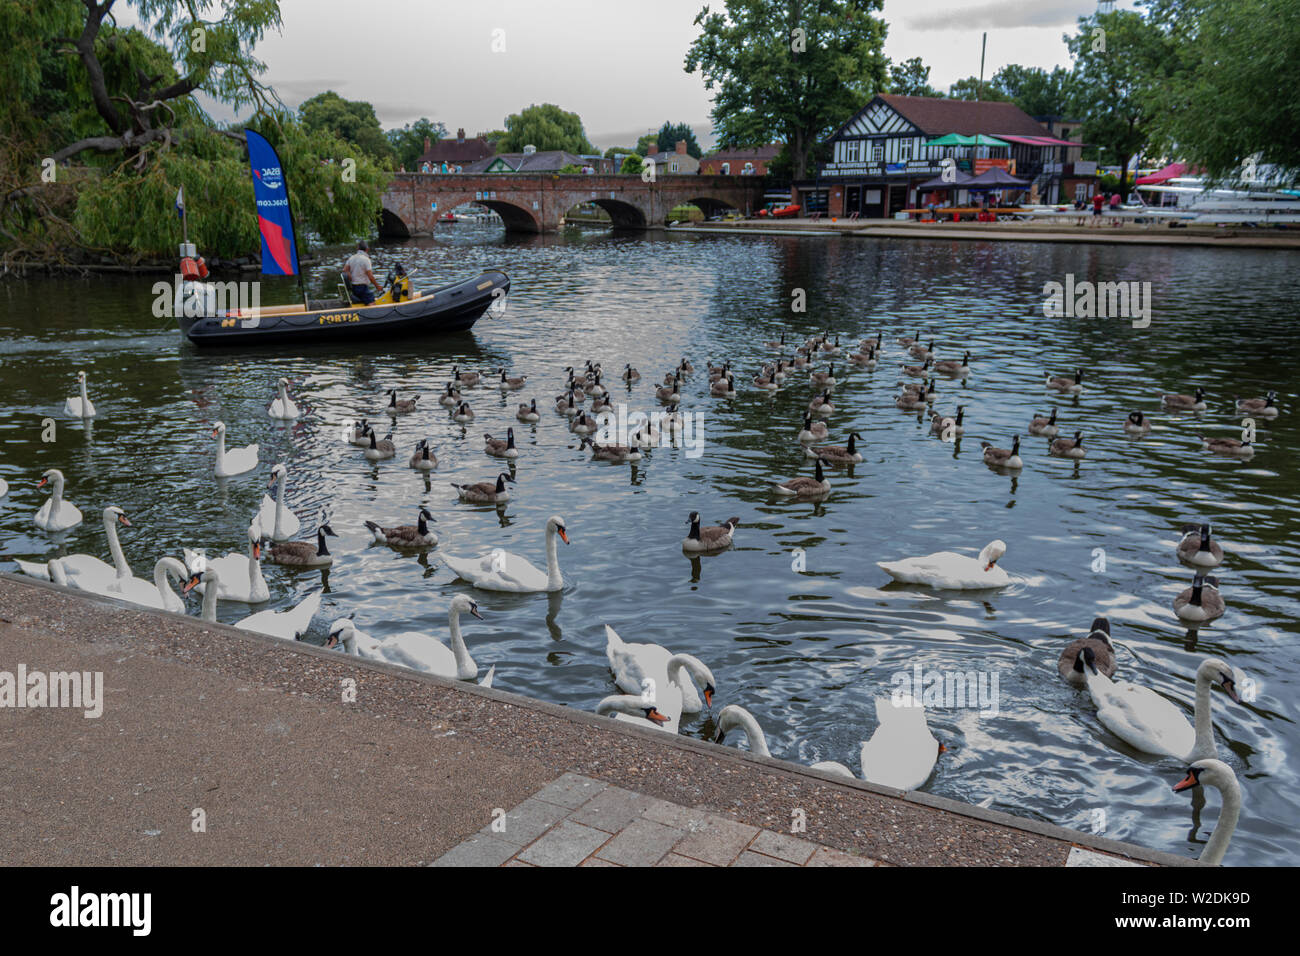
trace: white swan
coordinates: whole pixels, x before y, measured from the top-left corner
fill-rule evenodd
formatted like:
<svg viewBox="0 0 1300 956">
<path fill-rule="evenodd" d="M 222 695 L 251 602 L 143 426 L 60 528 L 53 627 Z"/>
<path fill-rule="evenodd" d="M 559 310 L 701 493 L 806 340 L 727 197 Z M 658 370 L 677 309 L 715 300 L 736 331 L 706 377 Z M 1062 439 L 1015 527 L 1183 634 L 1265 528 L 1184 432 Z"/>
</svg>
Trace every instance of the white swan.
<svg viewBox="0 0 1300 956">
<path fill-rule="evenodd" d="M 86 372 L 78 370 L 77 377 L 80 389 L 79 396 L 68 397 L 65 401 L 65 414 L 75 418 L 87 419 L 95 417 L 96 411 L 88 396 Z"/>
<path fill-rule="evenodd" d="M 265 611 L 256 613 L 234 623 L 234 627 L 287 640 L 295 640 L 307 630 L 320 605 L 323 591 L 316 591 L 297 605 L 285 611 Z M 220 572 L 209 566 L 206 570 L 193 574 L 184 589 L 186 592 L 197 587 L 203 587 L 203 599 L 200 614 L 201 619 L 211 622 L 217 622 L 216 608 L 223 587 Z"/>
<path fill-rule="evenodd" d="M 267 493 L 263 495 L 258 518 L 263 528 L 272 528 L 269 537 L 274 541 L 286 541 L 295 537 L 300 529 L 300 520 L 286 504 L 286 491 L 287 469 L 283 463 L 277 463 L 272 470 L 267 486 L 276 488 L 276 495 L 273 500 Z"/>
<path fill-rule="evenodd" d="M 697 658 L 688 654 L 674 654 L 660 645 L 624 642 L 612 627 L 606 625 L 607 659 L 618 686 L 628 694 L 640 694 L 669 719 L 662 728 L 676 734 L 682 713 L 698 713 L 706 705 L 710 706 L 716 689 L 712 671 Z M 691 678 L 699 681 L 703 687 L 704 699 L 702 703 Z M 682 670 L 687 671 L 692 677 L 684 677 Z"/>
<path fill-rule="evenodd" d="M 481 589 L 522 593 L 560 591 L 563 587 L 563 579 L 559 568 L 556 537 L 569 544 L 565 522 L 561 516 L 553 516 L 548 519 L 546 530 L 547 571 L 543 572 L 521 556 L 498 550 L 478 558 L 463 558 L 443 555 L 443 562 L 462 579 Z"/>
<path fill-rule="evenodd" d="M 4 479 L 0 477 L 0 497 L 4 497 L 8 494 L 9 486 L 8 482 Z"/>
<path fill-rule="evenodd" d="M 927 725 L 924 707 L 909 695 L 901 695 L 897 702 L 889 698 L 877 698 L 875 702 L 878 726 L 870 739 L 861 745 L 860 759 L 864 781 L 904 791 L 919 789 L 930 777 L 939 754 L 946 751 L 946 747 L 935 738 Z M 853 777 L 851 770 L 838 762 L 828 761 L 814 764 L 810 768 Z"/>
<path fill-rule="evenodd" d="M 718 716 L 715 743 L 722 744 L 727 733 L 737 729 L 744 732 L 748 740 L 750 753 L 763 757 L 771 757 L 764 733 L 753 715 L 740 705 L 731 704 L 723 707 Z"/>
<path fill-rule="evenodd" d="M 342 643 L 347 653 L 453 679 L 471 680 L 477 677 L 478 668 L 467 648 L 460 630 L 459 620 L 461 613 L 467 612 L 482 620 L 477 603 L 465 595 L 457 594 L 451 601 L 448 614 L 451 648 L 431 636 L 415 632 L 404 632 L 379 640 L 357 629 L 350 618 L 339 619 L 331 624 L 327 648 Z M 492 671 L 484 680 L 484 686 L 490 686 Z"/>
<path fill-rule="evenodd" d="M 1218 756 L 1212 725 L 1210 683 L 1219 683 L 1234 702 L 1240 702 L 1235 690 L 1235 673 L 1224 661 L 1214 658 L 1205 659 L 1197 670 L 1194 711 L 1195 729 L 1188 722 L 1182 709 L 1150 688 L 1124 681 L 1114 682 L 1097 671 L 1093 649 L 1084 646 L 1076 663 L 1076 670 L 1082 665 L 1088 689 L 1097 707 L 1097 718 L 1107 729 L 1136 749 L 1145 753 L 1169 756 L 1191 762 Z"/>
<path fill-rule="evenodd" d="M 268 407 L 268 416 L 274 419 L 288 421 L 297 419 L 300 414 L 299 409 L 289 396 L 287 392 L 288 380 L 282 377 L 278 380 L 278 394 Z"/>
<path fill-rule="evenodd" d="M 174 576 L 179 582 L 186 582 L 189 578 L 188 570 L 178 559 L 164 556 L 156 561 L 153 574 L 153 583 L 134 577 L 120 577 L 106 583 L 102 580 L 93 581 L 86 589 L 143 606 L 185 614 L 185 604 L 170 585 L 169 576 Z"/>
<path fill-rule="evenodd" d="M 1211 865 L 1218 865 L 1222 862 L 1239 818 L 1242 801 L 1241 789 L 1234 773 L 1228 765 L 1216 759 L 1201 759 L 1191 763 L 1185 778 L 1173 787 L 1174 792 L 1180 792 L 1198 786 L 1211 785 L 1220 791 L 1223 802 L 1217 823 L 1199 858 L 1199 862 Z"/>
<path fill-rule="evenodd" d="M 111 565 L 96 556 L 82 553 L 73 554 L 60 559 L 62 567 L 71 586 L 87 590 L 95 590 L 91 583 L 99 581 L 106 585 L 120 578 L 131 578 L 132 571 L 127 562 L 117 536 L 116 525 L 119 521 L 128 528 L 131 524 L 120 507 L 110 506 L 103 511 L 103 522 L 113 561 Z M 15 559 L 22 573 L 41 579 L 49 580 L 47 563 L 29 562 Z"/>
<path fill-rule="evenodd" d="M 191 572 L 201 572 L 212 568 L 219 572 L 220 588 L 219 599 L 249 603 L 261 603 L 270 599 L 270 593 L 261 570 L 261 528 L 256 517 L 247 530 L 248 546 L 247 555 L 233 552 L 217 558 L 205 559 L 201 554 L 186 549 L 185 554 L 187 563 Z M 206 584 L 201 580 L 196 586 L 199 593 L 206 594 Z"/>
<path fill-rule="evenodd" d="M 598 715 L 611 715 L 617 720 L 657 729 L 663 729 L 669 718 L 658 710 L 654 704 L 648 703 L 639 695 L 612 695 L 601 700 L 594 711 Z"/>
<path fill-rule="evenodd" d="M 70 586 L 63 569 L 62 564 L 60 559 L 50 559 L 46 565 L 46 571 L 47 579 L 59 586 L 68 587 Z"/>
<path fill-rule="evenodd" d="M 996 562 L 1006 553 L 1006 544 L 999 539 L 987 544 L 976 558 L 946 551 L 934 553 L 923 557 L 907 558 L 892 562 L 877 562 L 894 580 L 906 583 L 926 585 L 938 589 L 980 589 L 1005 587 L 1012 579 Z"/>
<path fill-rule="evenodd" d="M 222 422 L 217 422 L 212 433 L 218 441 L 214 473 L 217 477 L 229 477 L 247 472 L 257 467 L 258 461 L 258 445 L 254 443 L 245 447 L 226 450 L 226 425 Z"/>
<path fill-rule="evenodd" d="M 63 495 L 65 479 L 61 471 L 57 469 L 50 469 L 44 472 L 37 485 L 38 489 L 48 483 L 52 486 L 52 495 L 35 514 L 33 520 L 37 527 L 49 532 L 55 532 L 69 529 L 80 524 L 83 519 L 81 511 L 70 502 L 64 500 Z"/>
</svg>

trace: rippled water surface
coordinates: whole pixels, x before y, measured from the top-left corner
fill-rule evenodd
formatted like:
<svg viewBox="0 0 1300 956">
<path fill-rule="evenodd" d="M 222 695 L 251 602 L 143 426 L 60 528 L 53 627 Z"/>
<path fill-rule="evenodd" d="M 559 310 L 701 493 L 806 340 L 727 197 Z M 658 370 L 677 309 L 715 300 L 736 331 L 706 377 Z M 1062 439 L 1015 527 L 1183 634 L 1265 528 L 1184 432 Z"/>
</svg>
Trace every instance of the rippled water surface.
<svg viewBox="0 0 1300 956">
<path fill-rule="evenodd" d="M 98 512 L 116 502 L 134 521 L 121 540 L 137 576 L 183 546 L 239 551 L 275 460 L 288 464 L 290 500 L 309 534 L 320 505 L 333 512 L 335 562 L 312 637 L 349 612 L 375 636 L 418 628 L 444 636 L 446 603 L 457 590 L 475 594 L 487 620 L 466 622 L 467 641 L 481 668 L 496 665 L 496 687 L 589 710 L 614 687 L 604 659 L 604 626 L 702 657 L 718 677 L 717 706 L 739 702 L 759 718 L 775 755 L 796 761 L 839 760 L 858 770 L 858 746 L 876 727 L 872 702 L 901 670 L 997 674 L 998 712 L 931 707 L 928 722 L 947 748 L 925 790 L 1086 830 L 1103 809 L 1106 835 L 1192 856 L 1218 818 L 1218 795 L 1196 819 L 1176 762 L 1137 755 L 1098 724 L 1091 700 L 1058 680 L 1057 653 L 1099 613 L 1111 617 L 1123 677 L 1155 688 L 1191 710 L 1195 668 L 1206 655 L 1222 656 L 1256 680 L 1258 699 L 1241 707 L 1213 692 L 1215 738 L 1245 788 L 1245 809 L 1226 863 L 1300 863 L 1296 766 L 1297 575 L 1300 256 L 1279 251 L 705 235 L 508 237 L 487 227 L 452 226 L 433 240 L 378 249 L 381 267 L 400 256 L 425 285 L 500 266 L 515 282 L 504 317 L 482 319 L 471 334 L 359 347 L 197 352 L 151 314 L 153 278 L 10 281 L 0 285 L 0 473 L 12 487 L 0 504 L 0 544 L 5 558 L 108 552 Z M 859 431 L 865 456 L 822 503 L 788 503 L 769 494 L 770 481 L 811 472 L 794 438 L 812 387 L 795 375 L 774 397 L 749 386 L 769 339 L 831 329 L 849 344 L 884 329 L 887 355 L 877 371 L 844 370 L 830 426 L 836 443 Z M 590 462 L 552 407 L 567 366 L 598 359 L 610 371 L 632 362 L 644 375 L 633 389 L 607 382 L 630 410 L 655 411 L 654 384 L 683 355 L 701 368 L 683 387 L 683 410 L 705 413 L 704 454 L 660 448 L 636 466 Z M 974 372 L 964 384 L 940 381 L 937 409 L 966 405 L 966 435 L 954 445 L 930 436 L 928 423 L 895 408 L 901 335 L 932 331 L 941 358 L 971 350 Z M 574 544 L 560 550 L 567 588 L 555 596 L 473 592 L 438 563 L 438 553 L 477 554 L 499 546 L 544 564 L 544 521 L 564 515 Z M 1000 592 L 943 593 L 893 585 L 874 562 L 947 549 L 973 554 L 994 537 L 1006 540 L 1013 585 Z M 1192 576 L 1174 557 L 1179 526 L 1211 520 L 1228 556 L 1218 570 L 1229 612 L 1195 635 L 1177 622 L 1170 603 Z M 1151 324 L 1042 317 L 1043 282 L 1081 279 L 1150 281 L 1155 304 Z M 999 475 L 981 463 L 980 439 L 1002 445 L 1053 404 L 1042 378 L 1084 368 L 1084 394 L 1057 400 L 1062 424 L 1085 431 L 1086 461 L 1049 458 L 1045 440 L 1025 436 L 1021 477 Z M 420 411 L 395 422 L 399 458 L 374 465 L 338 438 L 338 421 L 377 412 L 388 388 L 425 395 Z M 482 453 L 482 434 L 514 425 L 521 450 L 515 499 L 501 510 L 458 504 L 448 482 L 486 480 L 501 469 Z M 1209 457 L 1194 436 L 1239 434 L 1232 396 L 1259 395 L 1276 388 L 1284 414 L 1259 426 L 1259 453 L 1248 463 Z M 524 393 L 470 392 L 477 422 L 461 429 L 433 399 L 453 366 L 530 375 Z M 34 529 L 38 475 L 58 466 L 87 522 L 59 539 Z M 371 545 L 361 522 L 409 523 L 422 503 L 435 512 L 441 544 L 424 558 Z M 711 523 L 740 515 L 735 549 L 693 561 L 679 549 L 691 509 Z M 259 471 L 218 483 L 212 476 L 214 421 L 227 422 L 230 445 L 261 444 Z M 264 565 L 276 608 L 322 586 L 322 573 Z M 61 415 L 79 368 L 87 371 L 99 417 L 86 427 Z M 307 414 L 289 427 L 271 423 L 264 411 L 282 374 Z M 704 362 L 729 359 L 738 371 L 736 399 L 709 398 Z M 1178 415 L 1161 412 L 1159 394 L 1207 388 L 1209 411 Z M 442 463 L 427 482 L 405 466 L 410 447 L 427 435 Z M 1151 436 L 1128 440 L 1119 426 L 1130 408 L 1153 416 Z M 514 421 L 515 403 L 535 396 L 544 414 L 535 428 Z M 683 733 L 712 735 L 708 714 L 684 723 Z M 331 285 L 342 252 L 315 276 L 318 289 Z M 292 298 L 292 286 L 267 284 L 264 302 Z M 41 442 L 43 418 L 58 419 L 57 441 Z M 807 313 L 790 312 L 792 290 L 806 290 Z M 221 604 L 223 621 L 247 615 L 248 605 Z"/>
</svg>

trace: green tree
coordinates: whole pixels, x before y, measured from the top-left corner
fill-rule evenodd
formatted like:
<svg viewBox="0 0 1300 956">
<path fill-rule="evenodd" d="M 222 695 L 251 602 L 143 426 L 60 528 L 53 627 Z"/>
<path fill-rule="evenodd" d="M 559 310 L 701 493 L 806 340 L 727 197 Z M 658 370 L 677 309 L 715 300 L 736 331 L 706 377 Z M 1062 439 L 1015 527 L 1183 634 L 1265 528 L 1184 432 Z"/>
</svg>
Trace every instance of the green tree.
<svg viewBox="0 0 1300 956">
<path fill-rule="evenodd" d="M 382 130 L 372 105 L 366 102 L 346 100 L 333 91 L 326 91 L 303 102 L 298 110 L 303 124 L 311 132 L 324 130 L 353 145 L 374 160 L 388 165 L 396 156 L 395 150 Z"/>
<path fill-rule="evenodd" d="M 948 97 L 952 99 L 971 101 L 977 100 L 984 101 L 1005 101 L 1011 98 L 994 86 L 991 81 L 986 80 L 981 84 L 978 77 L 971 76 L 957 81 L 950 86 Z"/>
<path fill-rule="evenodd" d="M 431 121 L 427 118 L 423 117 L 413 123 L 386 131 L 385 135 L 399 165 L 413 172 L 418 164 L 420 156 L 424 154 L 426 137 L 431 145 L 446 137 L 447 133 L 444 123 Z"/>
<path fill-rule="evenodd" d="M 678 141 L 685 140 L 687 144 L 687 153 L 697 159 L 701 157 L 702 153 L 693 130 L 689 125 L 684 123 L 672 124 L 666 121 L 661 127 L 657 134 L 656 142 L 660 153 L 674 153 Z"/>
<path fill-rule="evenodd" d="M 613 159 L 620 155 L 625 156 L 635 154 L 637 151 L 635 147 L 616 147 L 609 147 L 602 156 L 606 159 Z"/>
<path fill-rule="evenodd" d="M 521 152 L 526 145 L 534 145 L 538 151 L 553 150 L 564 150 L 580 154 L 595 154 L 597 150 L 586 137 L 582 122 L 578 114 L 566 111 L 553 104 L 534 104 L 516 114 L 512 114 L 506 118 L 506 131 L 504 139 L 496 145 L 497 152 Z"/>
<path fill-rule="evenodd" d="M 482 134 L 483 138 L 493 147 L 494 153 L 498 153 L 507 152 L 503 145 L 506 141 L 508 134 L 505 130 L 495 130 Z"/>
<path fill-rule="evenodd" d="M 641 136 L 638 140 L 635 152 L 640 156 L 644 157 L 649 155 L 649 148 L 651 144 L 658 145 L 658 132 L 651 132 Z"/>
<path fill-rule="evenodd" d="M 1148 126 L 1155 144 L 1205 169 L 1215 180 L 1241 179 L 1243 162 L 1255 156 L 1257 163 L 1276 164 L 1293 177 L 1300 173 L 1300 25 L 1300 4 L 1293 0 L 1146 0 L 1151 25 L 1165 38 L 1169 49 L 1164 82 L 1155 83 L 1148 96 L 1153 109 Z"/>
<path fill-rule="evenodd" d="M 933 97 L 942 97 L 942 93 L 929 84 L 930 67 L 924 65 L 921 57 L 914 57 L 905 61 L 890 65 L 888 92 L 899 95 Z"/>
<path fill-rule="evenodd" d="M 1158 117 L 1161 89 L 1178 53 L 1169 38 L 1136 12 L 1121 10 L 1080 19 L 1077 33 L 1064 37 L 1074 60 L 1075 99 L 1083 121 L 1082 140 L 1101 147 L 1120 166 L 1122 194 L 1130 160 L 1147 145 Z M 1198 108 L 1218 113 L 1219 104 L 1198 104 Z"/>
<path fill-rule="evenodd" d="M 885 22 L 872 14 L 882 10 L 882 0 L 724 0 L 725 13 L 713 12 L 706 6 L 694 20 L 701 30 L 688 51 L 684 67 L 688 73 L 700 72 L 713 96 L 711 118 L 720 144 L 756 146 L 775 141 L 784 141 L 790 150 L 793 177 L 805 179 L 814 147 L 837 126 L 848 119 L 885 86 L 887 61 L 882 51 L 886 30 Z"/>
<path fill-rule="evenodd" d="M 1056 67 L 1050 73 L 1040 68 L 1029 68 L 1016 64 L 1010 64 L 1000 69 L 993 77 L 989 85 L 1004 97 L 1012 101 L 1031 116 L 1048 116 L 1067 117 L 1073 111 L 1076 92 L 1073 72 L 1063 67 Z"/>
<path fill-rule="evenodd" d="M 626 156 L 619 170 L 619 174 L 624 174 L 639 175 L 643 172 L 644 164 L 641 157 L 636 154 Z"/>
</svg>

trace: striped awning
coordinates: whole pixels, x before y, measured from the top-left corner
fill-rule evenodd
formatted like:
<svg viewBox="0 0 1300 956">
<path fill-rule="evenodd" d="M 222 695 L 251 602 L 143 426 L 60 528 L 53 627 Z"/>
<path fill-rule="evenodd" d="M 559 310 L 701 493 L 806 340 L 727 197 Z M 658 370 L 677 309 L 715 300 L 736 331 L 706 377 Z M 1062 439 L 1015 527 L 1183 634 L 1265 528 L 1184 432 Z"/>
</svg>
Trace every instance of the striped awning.
<svg viewBox="0 0 1300 956">
<path fill-rule="evenodd" d="M 1001 139 L 1024 145 L 1045 146 L 1083 146 L 1090 145 L 1075 141 L 1065 140 L 1050 136 L 1022 136 L 999 134 Z"/>
</svg>

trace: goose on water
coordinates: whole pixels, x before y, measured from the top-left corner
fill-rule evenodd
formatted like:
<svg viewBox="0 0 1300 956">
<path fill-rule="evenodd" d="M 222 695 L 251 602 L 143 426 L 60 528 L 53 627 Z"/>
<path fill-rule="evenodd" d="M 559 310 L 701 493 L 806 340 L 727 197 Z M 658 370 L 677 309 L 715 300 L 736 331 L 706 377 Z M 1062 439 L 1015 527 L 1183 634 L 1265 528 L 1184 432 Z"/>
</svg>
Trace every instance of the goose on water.
<svg viewBox="0 0 1300 956">
<path fill-rule="evenodd" d="M 374 542 L 400 548 L 412 548 L 431 547 L 439 543 L 436 535 L 427 523 L 435 520 L 433 515 L 427 508 L 421 507 L 418 513 L 416 525 L 402 525 L 390 527 L 383 527 L 372 521 L 366 520 L 363 525 L 372 533 Z"/>
<path fill-rule="evenodd" d="M 692 511 L 687 519 L 690 529 L 687 536 L 682 542 L 682 549 L 689 552 L 700 552 L 726 549 L 732 545 L 734 531 L 739 522 L 739 517 L 732 517 L 719 526 L 701 527 L 701 517 L 699 511 Z"/>
<path fill-rule="evenodd" d="M 509 500 L 510 494 L 506 487 L 506 483 L 515 483 L 516 479 L 506 472 L 500 472 L 494 482 L 483 482 L 472 484 L 449 483 L 457 490 L 458 497 L 462 502 L 482 504 L 501 504 Z"/>
<path fill-rule="evenodd" d="M 1101 674 L 1110 679 L 1118 668 L 1110 635 L 1110 623 L 1106 617 L 1096 617 L 1092 623 L 1088 636 L 1071 641 L 1062 652 L 1058 660 L 1058 672 L 1065 681 L 1075 687 L 1084 688 L 1086 684 L 1083 670 L 1075 666 L 1081 650 L 1086 647 L 1092 649 L 1094 656 L 1094 665 Z"/>
</svg>

